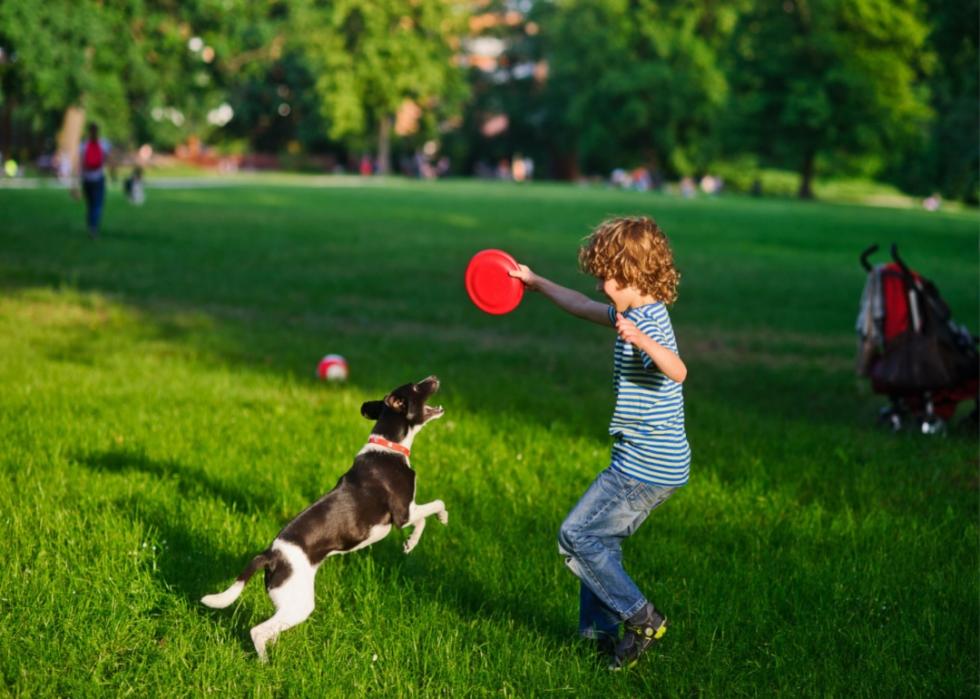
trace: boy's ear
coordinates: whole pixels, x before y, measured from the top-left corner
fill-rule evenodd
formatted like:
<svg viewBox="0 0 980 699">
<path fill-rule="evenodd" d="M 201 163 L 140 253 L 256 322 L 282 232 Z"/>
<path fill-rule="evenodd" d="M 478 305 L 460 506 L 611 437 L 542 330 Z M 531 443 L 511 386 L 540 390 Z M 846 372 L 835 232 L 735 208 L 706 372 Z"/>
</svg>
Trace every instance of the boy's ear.
<svg viewBox="0 0 980 699">
<path fill-rule="evenodd" d="M 384 400 L 384 404 L 393 410 L 400 413 L 405 411 L 405 401 L 393 394 L 389 394 Z"/>
<path fill-rule="evenodd" d="M 378 400 L 365 402 L 361 405 L 361 413 L 363 417 L 373 420 L 378 420 L 385 404 L 383 401 Z"/>
</svg>

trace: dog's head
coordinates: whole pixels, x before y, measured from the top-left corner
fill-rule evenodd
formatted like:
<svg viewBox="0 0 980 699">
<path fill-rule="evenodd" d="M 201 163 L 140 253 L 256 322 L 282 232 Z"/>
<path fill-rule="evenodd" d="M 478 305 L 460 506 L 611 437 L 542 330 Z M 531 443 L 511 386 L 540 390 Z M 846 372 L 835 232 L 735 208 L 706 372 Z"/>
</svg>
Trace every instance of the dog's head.
<svg viewBox="0 0 980 699">
<path fill-rule="evenodd" d="M 444 415 L 442 406 L 427 406 L 428 399 L 439 390 L 440 384 L 437 377 L 431 376 L 417 383 L 409 383 L 394 389 L 382 400 L 369 401 L 362 404 L 361 413 L 365 418 L 377 421 L 373 433 L 392 441 L 401 443 L 412 438 L 427 423 Z"/>
</svg>

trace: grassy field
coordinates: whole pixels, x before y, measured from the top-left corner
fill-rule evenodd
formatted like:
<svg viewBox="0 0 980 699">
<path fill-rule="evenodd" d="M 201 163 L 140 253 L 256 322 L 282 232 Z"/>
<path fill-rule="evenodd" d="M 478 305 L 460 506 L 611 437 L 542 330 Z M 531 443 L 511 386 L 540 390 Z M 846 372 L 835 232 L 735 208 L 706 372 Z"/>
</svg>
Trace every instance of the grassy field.
<svg viewBox="0 0 980 699">
<path fill-rule="evenodd" d="M 624 696 L 976 696 L 978 689 L 978 470 L 976 433 L 954 431 L 945 439 L 883 433 L 874 426 L 881 399 L 853 375 L 853 324 L 864 276 L 856 257 L 866 244 L 898 242 L 910 264 L 935 280 L 960 319 L 977 331 L 978 216 L 746 199 L 695 200 L 544 185 L 526 187 L 465 182 L 303 187 L 302 181 L 227 188 L 152 190 L 140 210 L 110 193 L 103 240 L 86 239 L 81 206 L 59 190 L 0 192 L 0 694 L 31 696 Z M 533 294 L 509 317 L 487 317 L 471 307 L 462 290 L 463 268 L 475 250 L 499 246 L 554 280 L 591 292 L 593 283 L 575 268 L 577 243 L 603 216 L 653 214 L 672 238 L 683 282 L 672 315 L 689 374 L 685 389 L 693 462 L 691 483 L 654 514 L 625 547 L 626 567 L 673 623 L 662 645 L 629 674 L 607 673 L 576 637 L 577 583 L 556 553 L 557 525 L 608 459 L 612 332 L 570 318 Z M 308 622 L 282 635 L 266 667 L 256 662 L 247 630 L 272 612 L 258 578 L 228 611 L 207 610 L 196 600 L 224 588 L 290 517 L 335 483 L 364 441 L 370 425 L 358 415 L 361 402 L 434 372 L 442 379 L 446 417 L 423 431 L 413 451 L 421 502 L 441 497 L 450 511 L 449 527 L 431 524 L 412 555 L 401 554 L 402 531 L 364 551 L 325 562 L 317 579 L 317 610 Z M 319 357 L 332 351 L 347 356 L 353 373 L 345 385 L 319 384 L 312 375 Z"/>
</svg>

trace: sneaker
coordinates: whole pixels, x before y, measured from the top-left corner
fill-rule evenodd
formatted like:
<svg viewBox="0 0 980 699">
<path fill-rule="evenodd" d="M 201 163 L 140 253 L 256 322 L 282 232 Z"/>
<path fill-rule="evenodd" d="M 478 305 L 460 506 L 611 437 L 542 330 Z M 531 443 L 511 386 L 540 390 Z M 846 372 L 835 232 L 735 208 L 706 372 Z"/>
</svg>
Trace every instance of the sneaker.
<svg viewBox="0 0 980 699">
<path fill-rule="evenodd" d="M 640 656 L 663 637 L 667 629 L 667 619 L 656 610 L 651 603 L 647 603 L 645 607 L 624 623 L 624 635 L 616 647 L 614 657 L 608 669 L 615 671 L 631 667 L 636 664 Z"/>
</svg>

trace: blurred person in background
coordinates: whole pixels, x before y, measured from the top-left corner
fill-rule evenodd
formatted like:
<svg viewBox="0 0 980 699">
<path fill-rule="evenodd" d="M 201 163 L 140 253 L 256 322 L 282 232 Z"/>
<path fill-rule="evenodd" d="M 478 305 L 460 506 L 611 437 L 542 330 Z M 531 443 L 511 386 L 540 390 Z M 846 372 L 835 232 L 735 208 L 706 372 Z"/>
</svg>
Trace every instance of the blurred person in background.
<svg viewBox="0 0 980 699">
<path fill-rule="evenodd" d="M 124 184 L 124 190 L 130 202 L 135 205 L 142 205 L 145 200 L 145 195 L 143 181 L 143 169 L 139 166 L 135 166 L 130 176 L 125 179 Z"/>
</svg>

